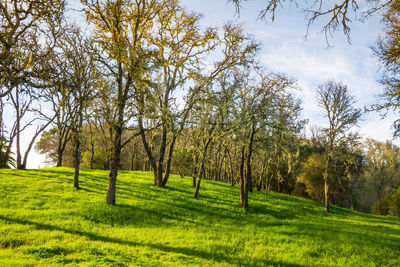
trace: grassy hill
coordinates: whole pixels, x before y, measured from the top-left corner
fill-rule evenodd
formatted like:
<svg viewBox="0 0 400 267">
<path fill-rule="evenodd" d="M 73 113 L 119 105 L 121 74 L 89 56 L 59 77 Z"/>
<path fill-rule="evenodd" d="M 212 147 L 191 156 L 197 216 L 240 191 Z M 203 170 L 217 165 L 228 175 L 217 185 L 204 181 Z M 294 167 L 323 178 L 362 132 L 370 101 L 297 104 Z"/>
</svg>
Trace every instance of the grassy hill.
<svg viewBox="0 0 400 267">
<path fill-rule="evenodd" d="M 400 265 L 400 219 L 366 214 L 335 207 L 330 214 L 325 213 L 322 204 L 298 198 L 271 193 L 267 201 L 261 191 L 250 194 L 249 208 L 247 212 L 240 209 L 238 188 L 227 184 L 203 180 L 199 200 L 192 199 L 193 191 L 191 179 L 182 179 L 173 175 L 165 188 L 152 187 L 152 174 L 145 172 L 119 172 L 117 184 L 117 206 L 111 207 L 105 204 L 109 172 L 86 170 L 81 171 L 81 190 L 77 191 L 72 188 L 73 170 L 68 168 L 50 168 L 48 169 L 20 171 L 16 170 L 0 170 L 0 266 L 71 264 L 75 265 L 156 266 L 183 266 L 187 265 L 210 266 L 229 266 L 233 265 L 252 266 L 367 266 Z"/>
</svg>

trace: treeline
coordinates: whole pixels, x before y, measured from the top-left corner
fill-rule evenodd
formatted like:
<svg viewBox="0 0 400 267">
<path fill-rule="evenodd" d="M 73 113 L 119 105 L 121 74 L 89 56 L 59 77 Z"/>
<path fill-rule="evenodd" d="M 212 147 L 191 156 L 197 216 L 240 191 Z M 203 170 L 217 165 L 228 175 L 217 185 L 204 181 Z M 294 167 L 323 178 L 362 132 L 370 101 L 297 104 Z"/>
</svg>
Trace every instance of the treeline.
<svg viewBox="0 0 400 267">
<path fill-rule="evenodd" d="M 400 148 L 389 141 L 384 142 L 368 139 L 363 142 L 359 139 L 355 139 L 352 143 L 341 143 L 335 150 L 336 158 L 330 169 L 332 179 L 329 184 L 331 198 L 330 203 L 365 212 L 372 212 L 376 214 L 389 214 L 393 216 L 399 216 L 399 207 L 400 165 Z M 267 197 L 269 191 L 278 192 L 307 198 L 317 201 L 324 201 L 324 180 L 326 144 L 326 137 L 322 130 L 314 130 L 311 138 L 306 138 L 299 130 L 305 124 L 300 124 L 298 129 L 294 132 L 284 132 L 278 133 L 275 128 L 270 132 L 259 132 L 254 138 L 254 149 L 251 161 L 252 183 L 248 190 L 264 191 Z M 241 148 L 239 143 L 230 136 L 214 136 L 210 142 L 205 158 L 202 178 L 226 182 L 234 186 L 240 183 Z M 199 128 L 187 129 L 177 140 L 172 158 L 171 172 L 177 174 L 186 179 L 193 179 L 193 185 L 195 189 L 197 179 L 200 153 L 199 142 L 203 137 Z M 97 125 L 93 124 L 83 126 L 82 159 L 82 168 L 110 170 L 111 158 L 111 145 L 109 136 L 105 135 Z M 121 150 L 121 160 L 119 169 L 124 170 L 152 171 L 151 166 L 140 138 L 136 136 Z M 47 155 L 47 160 L 50 165 L 59 162 L 57 129 L 53 128 L 43 134 L 36 147 L 39 152 Z M 73 143 L 69 141 L 62 152 L 62 166 L 73 167 Z M 159 149 L 161 132 L 154 131 L 150 140 L 151 147 Z M 131 138 L 135 130 L 125 132 L 124 140 Z M 168 136 L 167 145 L 171 142 L 172 138 Z M 244 166 L 244 174 L 248 167 Z"/>
<path fill-rule="evenodd" d="M 66 1 L 15 1 L 0 3 L 1 12 L 0 143 L 0 167 L 26 168 L 29 154 L 35 143 L 38 151 L 47 154 L 48 160 L 58 166 L 71 166 L 75 168 L 74 187 L 79 190 L 79 168 L 98 168 L 110 170 L 107 203 L 112 205 L 116 203 L 117 174 L 119 169 L 150 170 L 154 173 L 154 186 L 163 187 L 167 184 L 171 172 L 193 177 L 194 199 L 201 193 L 201 179 L 207 178 L 239 184 L 240 207 L 248 208 L 249 192 L 255 190 L 274 191 L 307 197 L 324 202 L 327 212 L 331 203 L 354 208 L 398 215 L 397 195 L 394 191 L 400 186 L 396 175 L 398 161 L 397 148 L 390 143 L 384 144 L 371 140 L 362 145 L 357 134 L 351 131 L 364 112 L 356 107 L 356 100 L 344 84 L 330 79 L 316 89 L 316 98 L 328 126 L 314 131 L 312 138 L 304 136 L 304 128 L 307 123 L 301 116 L 301 101 L 293 94 L 298 87 L 293 79 L 282 73 L 271 73 L 258 61 L 260 44 L 239 25 L 227 22 L 221 29 L 200 27 L 201 16 L 183 8 L 178 0 L 106 0 L 81 0 L 82 12 L 89 27 L 83 30 L 65 19 Z M 21 150 L 21 140 L 26 138 L 27 130 L 35 125 L 36 129 L 26 151 Z M 5 111 L 14 113 L 12 126 L 6 127 L 3 120 Z M 13 146 L 17 149 L 15 155 L 10 151 Z M 383 109 L 389 107 L 384 105 L 372 109 Z M 362 146 L 372 149 L 367 154 Z"/>
</svg>

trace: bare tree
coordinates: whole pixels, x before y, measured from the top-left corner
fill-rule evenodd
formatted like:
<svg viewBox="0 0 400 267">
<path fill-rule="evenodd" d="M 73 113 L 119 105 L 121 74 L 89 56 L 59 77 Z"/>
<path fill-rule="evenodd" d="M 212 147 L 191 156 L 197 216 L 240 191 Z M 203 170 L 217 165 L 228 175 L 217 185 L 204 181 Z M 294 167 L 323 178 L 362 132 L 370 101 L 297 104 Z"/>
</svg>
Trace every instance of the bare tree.
<svg viewBox="0 0 400 267">
<path fill-rule="evenodd" d="M 359 121 L 362 115 L 362 110 L 354 107 L 356 100 L 349 92 L 346 85 L 330 80 L 319 86 L 317 92 L 317 101 L 320 107 L 324 108 L 324 115 L 328 120 L 329 126 L 325 129 L 327 136 L 327 140 L 325 158 L 326 163 L 324 173 L 324 188 L 325 210 L 329 212 L 329 205 L 330 201 L 329 197 L 330 169 L 334 155 L 335 146 L 345 137 L 347 131 Z"/>
</svg>

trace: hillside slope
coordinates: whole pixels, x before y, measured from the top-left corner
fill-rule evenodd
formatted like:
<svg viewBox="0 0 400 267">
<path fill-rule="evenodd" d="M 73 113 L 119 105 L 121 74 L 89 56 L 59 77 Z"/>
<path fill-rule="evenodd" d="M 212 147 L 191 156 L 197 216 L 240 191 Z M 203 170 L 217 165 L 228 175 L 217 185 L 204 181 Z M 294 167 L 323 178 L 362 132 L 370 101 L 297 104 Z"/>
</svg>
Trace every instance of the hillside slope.
<svg viewBox="0 0 400 267">
<path fill-rule="evenodd" d="M 180 266 L 187 265 L 210 266 L 229 266 L 234 265 L 253 266 L 369 266 L 400 265 L 400 219 L 364 214 L 333 206 L 330 214 L 325 213 L 322 204 L 289 196 L 271 193 L 267 201 L 261 192 L 251 193 L 247 213 L 240 209 L 238 189 L 227 184 L 203 180 L 198 200 L 192 198 L 193 189 L 191 179 L 172 176 L 166 188 L 152 187 L 152 174 L 145 172 L 120 172 L 117 181 L 117 206 L 111 207 L 105 204 L 109 172 L 86 170 L 81 171 L 81 190 L 77 191 L 72 188 L 73 170 L 68 168 L 50 168 L 48 169 L 20 171 L 16 170 L 0 170 L 0 266 L 70 264 L 74 265 L 157 266 Z"/>
</svg>

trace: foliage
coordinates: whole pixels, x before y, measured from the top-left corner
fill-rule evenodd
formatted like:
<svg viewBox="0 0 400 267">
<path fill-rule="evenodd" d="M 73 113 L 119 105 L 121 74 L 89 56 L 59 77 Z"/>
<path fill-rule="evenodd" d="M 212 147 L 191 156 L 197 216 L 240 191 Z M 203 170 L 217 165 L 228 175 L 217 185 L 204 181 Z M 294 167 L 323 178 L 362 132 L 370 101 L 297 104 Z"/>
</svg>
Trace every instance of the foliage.
<svg viewBox="0 0 400 267">
<path fill-rule="evenodd" d="M 400 186 L 394 193 L 390 195 L 386 195 L 383 199 L 379 199 L 372 207 L 371 209 L 371 213 L 376 214 L 385 215 L 389 215 L 393 216 L 400 217 Z"/>
<path fill-rule="evenodd" d="M 380 207 L 383 209 L 377 213 L 383 214 L 387 214 L 387 210 L 383 204 L 385 196 L 393 194 L 400 185 L 400 179 L 398 175 L 400 168 L 400 148 L 389 141 L 385 142 L 375 141 L 377 140 L 367 139 L 366 144 L 366 164 L 364 176 L 365 180 L 365 187 L 368 199 L 363 201 L 370 201 L 375 202 L 375 210 Z"/>
<path fill-rule="evenodd" d="M 182 178 L 191 174 L 192 174 L 192 170 L 194 153 L 193 149 L 188 149 L 185 147 L 181 147 L 175 150 L 173 157 L 172 164 L 174 167 L 175 173 L 179 174 Z"/>
<path fill-rule="evenodd" d="M 389 208 L 389 213 L 391 216 L 395 216 L 400 217 L 400 187 L 399 187 L 396 192 L 391 195 L 389 201 L 388 210 Z"/>
<path fill-rule="evenodd" d="M 390 109 L 399 115 L 400 109 L 399 97 L 400 91 L 400 67 L 398 59 L 400 55 L 399 47 L 400 43 L 400 3 L 397 1 L 391 1 L 388 9 L 383 16 L 383 24 L 384 26 L 383 33 L 379 38 L 373 50 L 375 55 L 379 60 L 381 64 L 382 76 L 380 81 L 384 88 L 383 92 L 379 96 L 377 104 L 371 106 L 370 109 L 380 111 L 382 116 L 385 117 Z M 400 135 L 400 119 L 396 119 L 393 124 L 394 131 L 393 136 L 398 138 Z"/>
<path fill-rule="evenodd" d="M 297 179 L 297 182 L 305 184 L 306 188 L 306 191 L 311 199 L 319 201 L 323 200 L 324 183 L 323 176 L 325 168 L 326 163 L 323 155 L 318 153 L 314 153 L 309 156 L 307 160 L 303 165 L 300 173 Z"/>
</svg>

